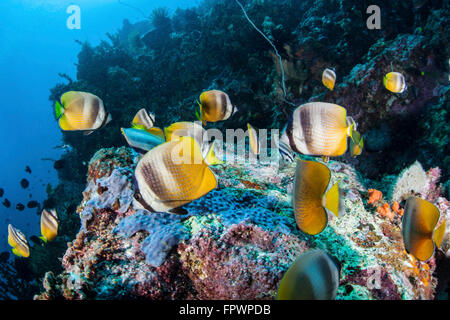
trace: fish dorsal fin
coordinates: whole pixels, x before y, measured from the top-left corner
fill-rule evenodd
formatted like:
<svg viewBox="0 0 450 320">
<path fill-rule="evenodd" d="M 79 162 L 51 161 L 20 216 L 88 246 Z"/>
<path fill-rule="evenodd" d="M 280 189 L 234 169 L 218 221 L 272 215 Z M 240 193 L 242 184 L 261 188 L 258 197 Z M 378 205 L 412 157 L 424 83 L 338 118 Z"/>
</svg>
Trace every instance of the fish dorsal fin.
<svg viewBox="0 0 450 320">
<path fill-rule="evenodd" d="M 339 217 L 340 203 L 340 193 L 338 185 L 338 181 L 330 189 L 326 194 L 325 197 L 325 208 L 329 210 L 337 216 L 335 217 Z"/>
<path fill-rule="evenodd" d="M 441 245 L 445 234 L 446 228 L 446 221 L 444 221 L 439 227 L 435 229 L 433 236 L 433 240 L 436 246 L 436 248 L 440 248 Z"/>
</svg>

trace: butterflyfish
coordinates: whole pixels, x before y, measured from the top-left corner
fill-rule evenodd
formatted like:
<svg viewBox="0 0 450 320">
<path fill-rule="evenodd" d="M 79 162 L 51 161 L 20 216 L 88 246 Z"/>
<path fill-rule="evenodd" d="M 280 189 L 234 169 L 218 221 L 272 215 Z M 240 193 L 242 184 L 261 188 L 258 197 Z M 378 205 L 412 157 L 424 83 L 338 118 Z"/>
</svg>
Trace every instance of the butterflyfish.
<svg viewBox="0 0 450 320">
<path fill-rule="evenodd" d="M 163 131 L 159 128 L 153 127 L 146 130 L 137 129 L 133 128 L 121 128 L 121 131 L 127 142 L 129 146 L 133 148 L 137 152 L 144 154 L 155 147 L 165 142 L 165 137 Z"/>
<path fill-rule="evenodd" d="M 23 233 L 19 230 L 15 228 L 10 224 L 8 226 L 8 243 L 12 248 L 12 252 L 17 256 L 26 258 L 29 257 L 30 253 L 29 246 L 26 238 Z"/>
<path fill-rule="evenodd" d="M 340 267 L 337 262 L 324 251 L 316 249 L 312 249 L 300 255 L 292 264 L 284 275 L 279 285 L 277 293 L 277 300 L 335 300 L 340 280 Z"/>
<path fill-rule="evenodd" d="M 112 120 L 111 115 L 107 112 L 101 99 L 93 94 L 85 92 L 73 91 L 65 92 L 61 97 L 61 103 L 56 100 L 55 107 L 55 112 L 61 129 L 65 131 L 84 131 L 84 134 L 87 135 L 98 129 L 103 127 Z"/>
<path fill-rule="evenodd" d="M 406 89 L 407 88 L 405 78 L 401 73 L 395 72 L 391 72 L 387 74 L 386 74 L 383 79 L 383 84 L 387 90 L 388 90 L 394 93 L 403 93 Z"/>
<path fill-rule="evenodd" d="M 342 205 L 338 183 L 335 183 L 327 192 L 331 177 L 331 171 L 327 166 L 321 163 L 313 161 L 305 161 L 298 158 L 297 163 L 294 184 L 293 205 L 295 218 L 297 225 L 302 232 L 311 235 L 316 235 L 323 231 L 327 225 L 328 219 L 327 210 L 334 213 L 337 217 L 342 209 Z"/>
<path fill-rule="evenodd" d="M 203 158 L 199 144 L 193 137 L 180 137 L 178 140 L 166 142 L 154 148 L 145 154 L 138 164 L 135 171 L 135 177 L 139 191 L 139 195 L 135 196 L 136 205 L 150 211 L 165 212 L 179 207 L 203 196 L 217 187 L 217 179 Z"/>
<path fill-rule="evenodd" d="M 327 157 L 333 157 L 340 156 L 346 152 L 347 148 L 347 137 L 353 138 L 355 122 L 348 124 L 346 113 L 346 109 L 338 105 L 329 103 L 319 102 L 312 102 L 300 106 L 294 111 L 280 140 L 284 142 L 293 151 L 307 155 Z"/>
<path fill-rule="evenodd" d="M 331 92 L 334 88 L 336 79 L 336 74 L 334 70 L 328 68 L 324 70 L 322 74 L 322 82 L 326 88 L 327 87 Z"/>
<path fill-rule="evenodd" d="M 199 102 L 200 110 L 199 114 L 197 113 L 198 118 L 205 126 L 207 122 L 214 122 L 227 120 L 231 116 L 236 113 L 237 109 L 231 102 L 229 96 L 224 92 L 217 90 L 212 90 L 201 93 Z"/>
<path fill-rule="evenodd" d="M 260 145 L 256 131 L 248 122 L 247 125 L 249 136 L 249 140 L 250 150 L 254 153 L 252 154 L 258 155 L 260 152 Z"/>
<path fill-rule="evenodd" d="M 41 232 L 42 236 L 40 237 L 44 242 L 53 241 L 56 237 L 58 233 L 59 222 L 57 214 L 55 210 L 48 210 L 44 209 L 42 212 L 41 217 Z"/>
<path fill-rule="evenodd" d="M 146 130 L 152 128 L 154 125 L 155 119 L 155 115 L 151 113 L 148 113 L 146 109 L 142 108 L 136 114 L 132 121 L 132 128 Z"/>
<path fill-rule="evenodd" d="M 419 260 L 425 261 L 431 258 L 436 248 L 440 248 L 445 232 L 445 221 L 440 226 L 436 228 L 440 215 L 439 209 L 433 204 L 425 200 L 418 197 L 409 197 L 406 201 L 404 213 L 402 220 L 402 235 L 406 251 L 411 254 Z"/>
</svg>

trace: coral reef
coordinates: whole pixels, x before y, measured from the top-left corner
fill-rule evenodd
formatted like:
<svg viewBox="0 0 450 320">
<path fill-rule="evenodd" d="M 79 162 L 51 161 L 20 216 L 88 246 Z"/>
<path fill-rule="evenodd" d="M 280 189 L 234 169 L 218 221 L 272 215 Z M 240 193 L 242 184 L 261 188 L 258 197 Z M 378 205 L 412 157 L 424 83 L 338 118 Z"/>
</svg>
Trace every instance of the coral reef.
<svg viewBox="0 0 450 320">
<path fill-rule="evenodd" d="M 295 164 L 282 163 L 279 167 L 273 164 L 249 163 L 238 158 L 236 162 L 213 168 L 220 182 L 217 189 L 185 206 L 188 215 L 175 215 L 167 213 L 150 213 L 127 204 L 127 209 L 118 205 L 131 184 L 126 183 L 126 187 L 109 188 L 108 203 L 117 204 L 91 208 L 90 215 L 80 217 L 86 221 L 73 242 L 71 242 L 63 258 L 63 273 L 47 273 L 44 280 L 44 291 L 34 299 L 180 299 L 273 299 L 282 276 L 298 255 L 310 248 L 321 248 L 336 258 L 341 264 L 341 279 L 337 299 L 430 299 L 434 298 L 437 281 L 433 273 L 436 269 L 435 257 L 426 262 L 419 262 L 405 252 L 401 235 L 400 204 L 395 202 L 387 207 L 394 213 L 393 217 L 381 214 L 374 208 L 384 205 L 381 195 L 369 204 L 369 199 L 373 198 L 374 190 L 369 191 L 360 183 L 358 175 L 352 167 L 342 162 L 332 161 L 328 164 L 332 172 L 332 183 L 339 181 L 344 193 L 345 212 L 338 218 L 330 218 L 328 227 L 318 236 L 303 235 L 296 227 L 291 201 Z M 83 212 L 89 203 L 97 203 L 98 192 L 92 190 L 92 182 L 96 181 L 100 187 L 108 185 L 107 181 L 128 181 L 129 173 L 141 156 L 125 149 L 100 149 L 89 164 L 88 187 L 78 211 Z M 448 200 L 439 196 L 436 204 L 448 215 Z M 436 169 L 430 175 L 436 177 Z"/>
<path fill-rule="evenodd" d="M 275 49 L 249 23 L 236 1 L 208 0 L 193 8 L 176 10 L 172 16 L 163 8 L 153 11 L 145 20 L 134 23 L 124 19 L 122 28 L 96 46 L 80 42 L 76 79 L 61 75 L 66 82 L 57 84 L 51 91 L 52 104 L 67 90 L 89 91 L 101 97 L 114 120 L 105 128 L 83 138 L 77 132 L 63 132 L 63 142 L 74 147 L 60 159 L 69 164 L 58 168 L 59 186 L 50 189 L 44 207 L 56 209 L 61 221 L 60 236 L 48 246 L 34 245 L 28 269 L 35 278 L 41 278 L 47 270 L 40 299 L 145 298 L 153 299 L 236 298 L 273 298 L 281 276 L 298 254 L 311 247 L 319 247 L 334 255 L 343 264 L 338 299 L 431 299 L 434 295 L 441 260 L 439 253 L 427 263 L 418 262 L 404 252 L 400 229 L 402 199 L 414 193 L 436 204 L 441 212 L 441 221 L 449 218 L 450 166 L 449 137 L 448 28 L 450 5 L 447 1 L 429 1 L 418 7 L 409 2 L 377 1 L 383 9 L 381 30 L 368 30 L 365 26 L 367 1 L 337 0 L 241 1 L 246 14 L 274 45 Z M 328 228 L 318 237 L 307 237 L 296 231 L 291 205 L 293 165 L 225 165 L 215 169 L 220 179 L 220 188 L 186 206 L 190 215 L 164 225 L 169 216 L 148 215 L 134 209 L 131 203 L 134 188 L 131 176 L 139 157 L 127 148 L 118 148 L 125 144 L 119 128 L 129 125 L 134 114 L 144 107 L 156 114 L 156 126 L 163 127 L 173 122 L 194 120 L 195 99 L 205 89 L 219 89 L 227 92 L 240 111 L 229 121 L 210 125 L 219 129 L 244 127 L 248 121 L 259 128 L 283 128 L 294 105 L 317 100 L 341 104 L 356 121 L 366 143 L 363 153 L 356 159 L 344 156 L 332 161 L 333 181 L 340 179 L 345 191 L 346 212 L 342 217 L 330 219 Z M 382 77 L 393 69 L 405 75 L 408 88 L 403 94 L 391 94 L 382 85 Z M 338 78 L 333 92 L 321 85 L 322 71 L 329 66 L 335 68 Z M 450 223 L 442 247 L 448 259 L 450 255 Z M 37 286 L 23 286 L 27 297 Z M 167 240 L 167 245 L 157 246 L 161 239 Z M 58 260 L 64 254 L 62 271 Z"/>
</svg>

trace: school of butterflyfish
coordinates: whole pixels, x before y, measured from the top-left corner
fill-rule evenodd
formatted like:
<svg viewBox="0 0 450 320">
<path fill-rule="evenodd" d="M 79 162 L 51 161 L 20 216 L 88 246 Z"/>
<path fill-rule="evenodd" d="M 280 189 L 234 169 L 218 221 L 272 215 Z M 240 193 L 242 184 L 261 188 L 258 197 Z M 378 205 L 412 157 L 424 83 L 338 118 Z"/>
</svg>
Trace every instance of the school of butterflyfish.
<svg viewBox="0 0 450 320">
<path fill-rule="evenodd" d="M 205 195 L 217 187 L 218 182 L 211 166 L 225 164 L 215 155 L 214 142 L 205 141 L 205 125 L 209 122 L 226 121 L 238 111 L 226 93 L 219 90 L 202 91 L 197 103 L 200 108 L 194 112 L 199 122 L 176 122 L 163 129 L 155 126 L 155 115 L 142 108 L 133 117 L 130 128 L 121 128 L 121 132 L 129 146 L 142 155 L 135 170 L 136 190 L 134 206 L 154 212 L 184 213 L 182 206 Z M 342 156 L 347 150 L 353 158 L 363 152 L 363 137 L 357 130 L 357 124 L 344 107 L 332 103 L 312 102 L 298 106 L 292 113 L 279 138 L 278 150 L 283 160 L 296 163 L 292 203 L 297 226 L 304 234 L 317 235 L 326 228 L 330 216 L 338 216 L 343 213 L 342 198 L 338 182 L 331 185 L 331 171 L 326 164 L 330 157 Z M 285 273 L 279 285 L 276 299 L 335 299 L 339 284 L 340 267 L 338 261 L 322 250 L 312 249 L 299 256 Z M 445 221 L 438 226 L 440 215 L 439 209 L 431 203 L 418 197 L 411 197 L 406 201 L 402 224 L 402 233 L 405 250 L 419 260 L 425 261 L 431 258 L 436 248 L 440 247 L 445 231 Z M 55 106 L 55 113 L 61 129 L 65 131 L 82 131 L 86 135 L 107 125 L 112 119 L 100 98 L 88 92 L 69 91 L 63 94 Z M 41 216 L 41 238 L 44 243 L 51 242 L 57 237 L 59 222 L 56 211 L 43 209 Z M 9 224 L 8 229 L 8 242 L 14 254 L 25 258 L 30 256 L 30 248 L 24 234 Z M 400 72 L 390 72 L 383 77 L 383 86 L 392 93 L 403 93 L 407 88 L 405 78 Z M 257 130 L 248 122 L 249 151 L 256 155 L 261 154 Z M 330 90 L 334 89 L 336 78 L 335 70 L 327 67 L 322 74 L 323 85 Z M 300 160 L 296 154 L 321 157 L 324 162 Z"/>
</svg>

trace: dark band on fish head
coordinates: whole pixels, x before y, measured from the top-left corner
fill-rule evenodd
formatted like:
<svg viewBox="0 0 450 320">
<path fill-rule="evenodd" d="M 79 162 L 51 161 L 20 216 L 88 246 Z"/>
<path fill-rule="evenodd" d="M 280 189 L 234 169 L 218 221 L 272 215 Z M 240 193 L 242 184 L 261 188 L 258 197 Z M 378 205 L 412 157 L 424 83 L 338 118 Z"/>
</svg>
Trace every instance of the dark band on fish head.
<svg viewBox="0 0 450 320">
<path fill-rule="evenodd" d="M 299 117 L 301 129 L 304 137 L 306 146 L 310 146 L 312 141 L 312 137 L 311 118 L 311 113 L 310 108 L 302 108 L 299 113 Z"/>
<path fill-rule="evenodd" d="M 141 204 L 143 208 L 150 212 L 155 212 L 155 211 L 151 206 L 146 203 L 142 196 L 139 192 L 136 192 L 134 195 L 134 199 L 140 204 Z"/>
<path fill-rule="evenodd" d="M 92 110 L 93 112 L 90 119 L 89 119 L 91 123 L 90 122 L 90 126 L 93 126 L 99 114 L 100 110 L 100 102 L 99 98 L 95 97 L 94 96 L 92 103 Z M 105 111 L 105 118 L 102 123 L 100 127 L 102 127 L 104 124 L 105 121 L 106 123 L 107 115 Z"/>
<path fill-rule="evenodd" d="M 225 119 L 227 112 L 228 107 L 227 103 L 227 99 L 226 94 L 222 92 L 221 94 L 220 92 L 220 108 L 221 106 L 220 120 Z"/>
<path fill-rule="evenodd" d="M 288 138 L 290 147 L 294 152 L 300 153 L 296 147 L 294 142 L 293 139 L 293 114 L 289 117 L 288 122 L 286 128 L 286 134 Z"/>
</svg>

